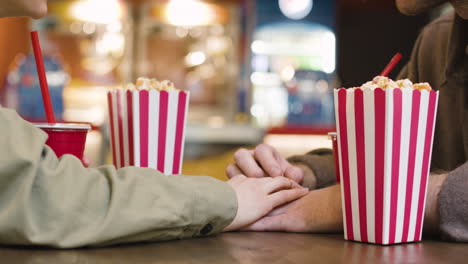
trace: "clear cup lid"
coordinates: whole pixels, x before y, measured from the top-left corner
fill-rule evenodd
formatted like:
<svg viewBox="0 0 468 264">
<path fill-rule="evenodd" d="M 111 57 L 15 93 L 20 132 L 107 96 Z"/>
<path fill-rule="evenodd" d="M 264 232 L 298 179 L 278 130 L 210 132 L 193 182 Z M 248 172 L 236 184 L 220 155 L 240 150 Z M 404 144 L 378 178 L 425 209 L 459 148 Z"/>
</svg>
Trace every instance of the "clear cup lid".
<svg viewBox="0 0 468 264">
<path fill-rule="evenodd" d="M 68 123 L 32 123 L 37 127 L 43 129 L 67 129 L 90 130 L 91 128 L 92 127 L 88 124 Z"/>
</svg>

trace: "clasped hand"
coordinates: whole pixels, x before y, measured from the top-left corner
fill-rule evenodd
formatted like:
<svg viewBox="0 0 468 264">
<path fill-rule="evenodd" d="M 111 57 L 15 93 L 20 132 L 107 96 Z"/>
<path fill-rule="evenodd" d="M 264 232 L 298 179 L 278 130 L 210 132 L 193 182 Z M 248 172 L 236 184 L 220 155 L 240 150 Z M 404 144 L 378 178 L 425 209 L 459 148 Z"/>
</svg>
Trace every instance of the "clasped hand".
<svg viewBox="0 0 468 264">
<path fill-rule="evenodd" d="M 235 221 L 224 230 L 277 231 L 303 232 L 326 231 L 338 231 L 341 227 L 341 210 L 339 198 L 339 190 L 336 186 L 312 192 L 300 186 L 305 177 L 315 177 L 311 170 L 300 164 L 291 164 L 270 146 L 262 144 L 251 150 L 239 149 L 234 156 L 235 163 L 228 166 L 225 171 L 230 179 L 228 182 L 236 189 L 238 197 L 238 211 Z M 323 209 L 327 210 L 327 204 L 333 205 L 329 212 L 324 213 Z M 323 202 L 323 204 L 317 204 L 317 200 Z M 240 190 L 240 185 L 245 188 Z M 322 216 L 324 219 L 316 219 Z"/>
</svg>

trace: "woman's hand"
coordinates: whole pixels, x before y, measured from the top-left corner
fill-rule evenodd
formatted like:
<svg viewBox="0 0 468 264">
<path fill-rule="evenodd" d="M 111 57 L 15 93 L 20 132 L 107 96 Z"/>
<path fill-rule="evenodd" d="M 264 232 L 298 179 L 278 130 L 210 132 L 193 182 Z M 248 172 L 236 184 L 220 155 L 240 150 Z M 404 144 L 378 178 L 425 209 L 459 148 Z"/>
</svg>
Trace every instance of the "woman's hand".
<svg viewBox="0 0 468 264">
<path fill-rule="evenodd" d="M 277 207 L 295 200 L 302 197 L 308 193 L 308 189 L 302 187 L 295 182 L 285 177 L 277 177 L 273 178 L 269 177 L 259 178 L 249 178 L 243 175 L 238 175 L 231 178 L 228 182 L 233 188 L 236 193 L 238 201 L 238 211 L 232 223 L 223 230 L 226 231 L 230 231 L 239 229 L 251 224 L 267 214 L 272 210 Z"/>
</svg>

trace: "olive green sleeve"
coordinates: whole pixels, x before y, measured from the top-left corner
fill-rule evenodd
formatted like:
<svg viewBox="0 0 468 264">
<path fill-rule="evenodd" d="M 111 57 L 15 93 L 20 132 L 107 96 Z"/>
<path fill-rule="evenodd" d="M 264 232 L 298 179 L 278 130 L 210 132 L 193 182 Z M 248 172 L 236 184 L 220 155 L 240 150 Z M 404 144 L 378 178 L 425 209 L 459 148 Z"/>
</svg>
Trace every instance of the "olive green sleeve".
<svg viewBox="0 0 468 264">
<path fill-rule="evenodd" d="M 234 190 L 226 183 L 210 177 L 172 175 L 166 176 L 152 169 L 130 167 L 117 170 L 112 166 L 105 166 L 97 168 L 85 168 L 78 159 L 70 155 L 65 155 L 59 160 L 49 147 L 45 146 L 47 135 L 19 117 L 14 111 L 0 108 L 0 243 L 12 245 L 40 245 L 66 248 L 70 247 L 91 246 L 142 241 L 158 241 L 208 235 L 219 232 L 232 221 L 237 212 L 237 199 Z"/>
</svg>

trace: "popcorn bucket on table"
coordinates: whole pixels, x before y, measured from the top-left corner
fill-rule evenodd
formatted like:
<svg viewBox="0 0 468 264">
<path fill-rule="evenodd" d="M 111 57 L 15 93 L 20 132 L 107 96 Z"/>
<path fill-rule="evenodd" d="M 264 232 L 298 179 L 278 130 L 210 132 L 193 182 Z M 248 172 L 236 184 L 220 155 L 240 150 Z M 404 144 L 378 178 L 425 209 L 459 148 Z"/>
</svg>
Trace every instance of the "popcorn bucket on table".
<svg viewBox="0 0 468 264">
<path fill-rule="evenodd" d="M 339 89 L 334 91 L 338 146 L 339 170 L 342 200 L 344 231 L 344 236 L 346 240 L 374 243 L 383 245 L 419 241 L 421 240 L 426 195 L 438 98 L 438 92 L 393 88 L 385 89 L 378 88 L 374 89 Z"/>
<path fill-rule="evenodd" d="M 117 168 L 132 166 L 153 168 L 165 174 L 180 174 L 182 166 L 186 123 L 189 98 L 189 92 L 177 90 L 162 91 L 152 90 L 114 90 L 108 92 L 108 98 L 111 134 L 112 153 L 114 164 Z"/>
</svg>

